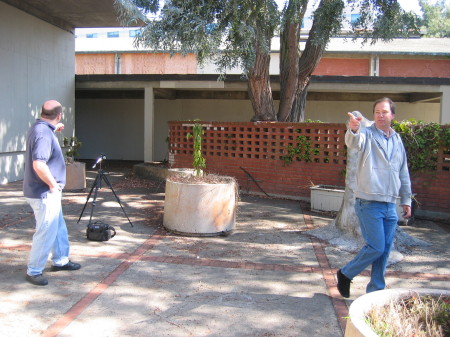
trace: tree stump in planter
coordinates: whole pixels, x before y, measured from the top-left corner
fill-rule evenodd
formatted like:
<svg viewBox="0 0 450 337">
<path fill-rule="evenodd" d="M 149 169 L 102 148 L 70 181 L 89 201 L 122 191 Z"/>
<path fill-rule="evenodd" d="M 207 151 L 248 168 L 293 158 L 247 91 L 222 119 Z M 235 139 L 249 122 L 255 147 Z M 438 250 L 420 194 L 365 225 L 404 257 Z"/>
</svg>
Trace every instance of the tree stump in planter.
<svg viewBox="0 0 450 337">
<path fill-rule="evenodd" d="M 183 177 L 179 175 L 174 175 L 166 180 L 166 186 L 163 224 L 166 229 L 174 233 L 193 236 L 214 236 L 230 234 L 235 227 L 237 200 L 237 183 L 233 178 L 227 177 L 217 182 L 208 182 L 208 176 L 204 177 Z"/>
</svg>

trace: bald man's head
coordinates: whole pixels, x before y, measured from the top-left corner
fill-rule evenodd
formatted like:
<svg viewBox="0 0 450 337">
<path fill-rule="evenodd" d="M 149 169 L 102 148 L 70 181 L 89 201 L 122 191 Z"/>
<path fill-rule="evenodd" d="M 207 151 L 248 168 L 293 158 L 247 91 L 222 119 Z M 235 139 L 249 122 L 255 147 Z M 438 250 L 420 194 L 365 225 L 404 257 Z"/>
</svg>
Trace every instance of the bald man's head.
<svg viewBox="0 0 450 337">
<path fill-rule="evenodd" d="M 55 120 L 62 112 L 62 107 L 60 103 L 58 101 L 54 100 L 47 100 L 43 105 L 41 111 L 41 117 L 46 118 L 44 119 Z"/>
</svg>

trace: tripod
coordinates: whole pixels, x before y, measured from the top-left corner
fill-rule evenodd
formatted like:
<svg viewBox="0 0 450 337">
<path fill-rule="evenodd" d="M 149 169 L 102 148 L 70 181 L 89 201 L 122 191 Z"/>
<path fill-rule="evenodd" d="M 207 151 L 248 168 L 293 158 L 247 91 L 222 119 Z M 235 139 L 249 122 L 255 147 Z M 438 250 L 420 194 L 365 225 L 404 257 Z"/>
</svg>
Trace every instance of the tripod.
<svg viewBox="0 0 450 337">
<path fill-rule="evenodd" d="M 100 166 L 96 177 L 88 195 L 86 202 L 80 215 L 77 223 L 79 223 L 82 217 L 93 191 L 94 191 L 94 194 L 92 202 L 92 206 L 90 215 L 89 224 L 91 224 L 92 219 L 95 205 L 96 207 L 96 200 L 98 191 L 102 186 L 102 182 L 103 180 L 113 193 L 123 212 L 132 227 L 134 227 L 123 207 L 119 198 L 115 192 L 107 176 L 106 172 L 101 168 L 101 161 L 107 158 L 102 154 L 100 158 L 99 157 L 93 167 L 94 169 L 99 162 Z"/>
</svg>

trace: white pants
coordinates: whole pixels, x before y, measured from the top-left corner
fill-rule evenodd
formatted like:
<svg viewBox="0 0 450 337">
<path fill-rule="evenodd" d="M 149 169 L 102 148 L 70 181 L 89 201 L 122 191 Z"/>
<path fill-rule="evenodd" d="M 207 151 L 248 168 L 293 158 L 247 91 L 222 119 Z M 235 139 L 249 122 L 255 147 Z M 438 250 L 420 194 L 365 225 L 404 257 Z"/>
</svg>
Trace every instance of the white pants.
<svg viewBox="0 0 450 337">
<path fill-rule="evenodd" d="M 56 266 L 63 266 L 69 262 L 69 248 L 68 233 L 65 221 L 63 217 L 61 199 L 62 201 L 62 191 L 47 193 L 46 197 L 42 199 L 26 198 L 33 210 L 36 221 L 36 229 L 33 236 L 32 247 L 30 252 L 27 273 L 30 276 L 42 274 L 51 250 L 52 252 L 52 263 Z"/>
</svg>

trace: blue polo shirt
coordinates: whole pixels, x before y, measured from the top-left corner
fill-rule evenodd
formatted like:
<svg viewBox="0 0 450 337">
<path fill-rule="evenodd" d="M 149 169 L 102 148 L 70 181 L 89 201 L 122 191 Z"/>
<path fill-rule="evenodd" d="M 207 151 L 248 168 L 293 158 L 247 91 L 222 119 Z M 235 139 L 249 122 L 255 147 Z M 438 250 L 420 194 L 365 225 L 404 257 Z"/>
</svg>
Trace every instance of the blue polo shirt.
<svg viewBox="0 0 450 337">
<path fill-rule="evenodd" d="M 39 178 L 33 168 L 33 161 L 37 160 L 45 162 L 48 166 L 57 183 L 63 188 L 66 181 L 66 170 L 64 157 L 62 151 L 55 133 L 55 126 L 43 120 L 38 119 L 30 128 L 27 135 L 25 167 L 23 186 L 24 196 L 28 198 L 45 198 L 49 190 L 49 186 Z"/>
</svg>

